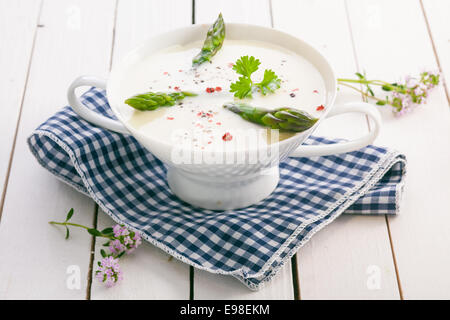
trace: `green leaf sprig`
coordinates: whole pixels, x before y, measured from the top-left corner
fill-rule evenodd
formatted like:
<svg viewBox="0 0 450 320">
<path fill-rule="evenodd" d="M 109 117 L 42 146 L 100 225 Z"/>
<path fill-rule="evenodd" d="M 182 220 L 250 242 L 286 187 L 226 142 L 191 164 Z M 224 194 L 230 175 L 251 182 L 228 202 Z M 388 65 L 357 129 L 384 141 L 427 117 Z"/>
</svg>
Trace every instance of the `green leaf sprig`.
<svg viewBox="0 0 450 320">
<path fill-rule="evenodd" d="M 66 229 L 66 234 L 65 239 L 68 239 L 70 234 L 68 226 L 72 226 L 86 229 L 87 232 L 93 236 L 107 238 L 111 240 L 114 239 L 114 235 L 113 230 L 112 228 L 106 228 L 102 230 L 101 231 L 94 228 L 92 228 L 78 224 L 70 222 L 69 221 L 72 217 L 74 213 L 74 209 L 72 207 L 67 214 L 66 218 L 64 222 L 60 222 L 50 221 L 49 224 L 57 225 L 61 225 L 65 227 Z"/>
<path fill-rule="evenodd" d="M 125 103 L 138 110 L 145 111 L 154 110 L 160 107 L 174 106 L 177 101 L 182 100 L 186 97 L 190 97 L 197 96 L 197 94 L 190 92 L 184 91 L 179 92 L 168 93 L 158 92 L 149 92 L 133 96 L 124 101 Z"/>
<path fill-rule="evenodd" d="M 236 72 L 241 75 L 238 80 L 230 85 L 230 92 L 234 92 L 234 96 L 240 99 L 247 98 L 251 98 L 254 90 L 259 90 L 264 96 L 268 93 L 272 93 L 280 87 L 281 80 L 278 77 L 271 69 L 266 69 L 264 72 L 264 76 L 261 82 L 256 83 L 252 81 L 251 76 L 254 72 L 258 70 L 260 63 L 259 59 L 252 56 L 241 56 L 236 62 L 233 67 Z"/>
<path fill-rule="evenodd" d="M 214 23 L 209 29 L 201 51 L 194 57 L 192 61 L 193 67 L 195 67 L 207 61 L 210 61 L 213 56 L 217 53 L 222 46 L 225 38 L 225 25 L 221 12 L 217 19 Z"/>
</svg>

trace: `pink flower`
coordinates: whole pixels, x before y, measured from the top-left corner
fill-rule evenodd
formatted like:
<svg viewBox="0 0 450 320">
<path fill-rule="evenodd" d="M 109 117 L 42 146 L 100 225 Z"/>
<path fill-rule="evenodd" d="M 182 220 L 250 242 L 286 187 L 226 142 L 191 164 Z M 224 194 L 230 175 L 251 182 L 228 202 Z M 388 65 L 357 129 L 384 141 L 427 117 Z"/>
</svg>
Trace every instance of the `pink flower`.
<svg viewBox="0 0 450 320">
<path fill-rule="evenodd" d="M 123 278 L 122 272 L 118 263 L 118 259 L 111 256 L 103 258 L 100 262 L 99 260 L 98 264 L 99 268 L 96 272 L 95 276 L 100 282 L 104 283 L 107 287 L 111 287 L 120 282 Z"/>
<path fill-rule="evenodd" d="M 118 239 L 114 240 L 112 240 L 109 245 L 109 248 L 112 254 L 117 255 L 118 255 L 127 249 L 125 245 Z"/>
<path fill-rule="evenodd" d="M 419 104 L 424 104 L 428 96 L 428 92 L 437 85 L 439 84 L 439 79 L 440 75 L 439 72 L 427 71 L 423 71 L 420 75 L 420 79 L 417 79 L 410 76 L 405 77 L 404 81 L 399 82 L 401 86 L 397 86 L 392 94 L 392 101 L 391 103 L 394 108 L 395 115 L 400 116 L 409 112 Z"/>
<path fill-rule="evenodd" d="M 414 89 L 414 93 L 417 97 L 418 96 L 422 95 L 425 91 L 423 91 L 423 89 L 418 86 Z"/>
<path fill-rule="evenodd" d="M 114 236 L 116 237 L 125 236 L 129 234 L 129 232 L 126 228 L 125 226 L 117 224 L 113 228 Z"/>
<path fill-rule="evenodd" d="M 127 243 L 127 248 L 128 246 L 127 253 L 130 253 L 134 251 L 142 242 L 142 241 L 141 237 L 139 233 L 135 233 L 133 237 L 132 238 L 128 238 Z"/>
<path fill-rule="evenodd" d="M 113 228 L 114 236 L 116 239 L 110 242 L 109 246 L 110 250 L 114 255 L 118 255 L 125 251 L 128 254 L 134 251 L 142 242 L 141 237 L 139 233 L 127 230 L 125 226 L 121 225 L 115 225 Z"/>
<path fill-rule="evenodd" d="M 410 76 L 406 76 L 404 82 L 405 85 L 410 88 L 417 86 L 419 84 L 418 80 Z"/>
</svg>

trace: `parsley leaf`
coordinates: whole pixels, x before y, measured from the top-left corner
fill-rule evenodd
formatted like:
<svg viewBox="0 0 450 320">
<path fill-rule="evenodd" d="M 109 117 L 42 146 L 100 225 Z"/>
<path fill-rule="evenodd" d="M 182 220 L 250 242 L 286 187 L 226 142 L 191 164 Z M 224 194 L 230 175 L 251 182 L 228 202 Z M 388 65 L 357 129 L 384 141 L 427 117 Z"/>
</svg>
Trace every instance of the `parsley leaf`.
<svg viewBox="0 0 450 320">
<path fill-rule="evenodd" d="M 260 63 L 259 59 L 255 59 L 255 57 L 251 56 L 242 56 L 241 58 L 237 60 L 233 67 L 233 68 L 237 73 L 250 78 L 251 74 L 258 70 Z"/>
<path fill-rule="evenodd" d="M 234 96 L 240 98 L 238 99 L 242 99 L 246 97 L 252 97 L 252 94 L 253 84 L 250 78 L 242 76 L 242 77 L 238 78 L 240 79 L 234 83 L 233 82 L 230 86 L 230 92 L 235 92 Z"/>
<path fill-rule="evenodd" d="M 240 99 L 247 97 L 251 98 L 253 92 L 255 88 L 259 89 L 263 95 L 266 95 L 268 92 L 273 93 L 276 89 L 280 88 L 281 81 L 278 77 L 272 70 L 268 69 L 265 70 L 263 79 L 260 83 L 255 83 L 251 80 L 251 76 L 254 72 L 258 70 L 260 64 L 261 64 L 259 60 L 252 56 L 243 56 L 237 60 L 232 69 L 242 76 L 235 82 L 230 85 L 230 92 L 234 92 L 234 96 Z"/>
<path fill-rule="evenodd" d="M 259 88 L 260 88 L 262 94 L 265 95 L 270 92 L 271 93 L 273 93 L 276 89 L 280 88 L 280 85 L 281 81 L 275 73 L 270 69 L 266 69 L 264 73 L 264 77 L 262 81 L 259 83 L 254 84 Z"/>
</svg>

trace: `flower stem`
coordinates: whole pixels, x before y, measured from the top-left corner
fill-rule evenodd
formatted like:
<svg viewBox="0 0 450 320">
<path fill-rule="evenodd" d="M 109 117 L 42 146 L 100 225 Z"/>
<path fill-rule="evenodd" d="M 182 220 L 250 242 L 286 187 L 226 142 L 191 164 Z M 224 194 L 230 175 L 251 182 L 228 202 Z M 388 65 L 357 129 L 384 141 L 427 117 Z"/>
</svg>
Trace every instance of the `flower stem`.
<svg viewBox="0 0 450 320">
<path fill-rule="evenodd" d="M 68 225 L 78 227 L 83 228 L 87 230 L 87 229 L 91 229 L 90 228 L 82 225 L 68 222 L 60 222 L 50 221 L 49 224 L 60 225 L 64 225 L 64 226 Z"/>
<path fill-rule="evenodd" d="M 380 99 L 374 96 L 372 96 L 361 90 L 353 86 L 346 83 L 339 83 L 339 84 L 353 89 L 354 90 L 358 91 L 359 92 L 365 97 L 371 98 L 378 101 L 386 101 L 381 99 Z"/>
<path fill-rule="evenodd" d="M 371 82 L 367 80 L 353 79 L 338 78 L 338 80 L 337 78 L 338 83 L 344 82 L 357 83 L 368 84 Z"/>
<path fill-rule="evenodd" d="M 93 229 L 89 227 L 74 223 L 66 222 L 60 222 L 50 221 L 49 224 L 57 225 L 68 226 L 68 225 L 76 227 L 83 228 L 87 230 Z M 115 238 L 113 237 L 112 237 L 104 235 L 95 235 L 96 237 L 100 237 L 107 238 L 112 240 Z"/>
<path fill-rule="evenodd" d="M 390 85 L 390 83 L 380 80 L 370 80 L 354 79 L 338 78 L 337 81 L 341 84 L 346 82 L 351 83 L 370 84 L 383 86 L 381 85 Z"/>
</svg>

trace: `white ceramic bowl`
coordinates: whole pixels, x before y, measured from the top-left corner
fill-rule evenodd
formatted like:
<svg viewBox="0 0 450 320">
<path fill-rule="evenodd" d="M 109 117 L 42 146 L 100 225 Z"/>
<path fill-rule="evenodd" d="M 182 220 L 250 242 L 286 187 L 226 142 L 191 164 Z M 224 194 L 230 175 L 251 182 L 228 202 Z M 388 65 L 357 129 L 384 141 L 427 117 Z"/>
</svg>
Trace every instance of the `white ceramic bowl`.
<svg viewBox="0 0 450 320">
<path fill-rule="evenodd" d="M 285 48 L 302 56 L 315 66 L 324 79 L 326 90 L 325 112 L 318 122 L 310 129 L 273 145 L 259 148 L 256 152 L 267 155 L 264 159 L 251 162 L 249 154 L 256 150 L 235 150 L 235 156 L 245 160 L 239 164 L 235 162 L 218 164 L 205 162 L 194 164 L 180 163 L 173 158 L 175 146 L 166 141 L 157 140 L 141 134 L 125 122 L 130 107 L 123 103 L 118 90 L 126 70 L 138 61 L 157 51 L 175 44 L 185 44 L 199 40 L 203 40 L 209 25 L 195 25 L 175 30 L 153 37 L 137 48 L 128 53 L 122 61 L 114 67 L 107 81 L 91 76 L 83 76 L 76 79 L 68 89 L 68 100 L 73 109 L 84 119 L 96 125 L 114 131 L 132 135 L 145 147 L 168 167 L 167 177 L 170 188 L 181 199 L 195 206 L 216 210 L 236 209 L 254 204 L 270 195 L 277 185 L 279 179 L 278 162 L 287 157 L 308 157 L 343 153 L 359 149 L 373 142 L 378 134 L 381 124 L 381 118 L 377 109 L 372 105 L 361 102 L 356 102 L 338 106 L 334 105 L 337 89 L 336 76 L 330 64 L 322 54 L 308 43 L 293 36 L 277 30 L 254 25 L 227 23 L 227 39 L 254 40 L 269 42 Z M 330 145 L 308 146 L 301 145 L 325 118 L 348 112 L 366 113 L 373 121 L 374 125 L 369 133 L 355 140 Z M 86 108 L 75 94 L 75 89 L 81 86 L 93 86 L 106 89 L 109 103 L 118 121 L 107 118 Z"/>
</svg>

